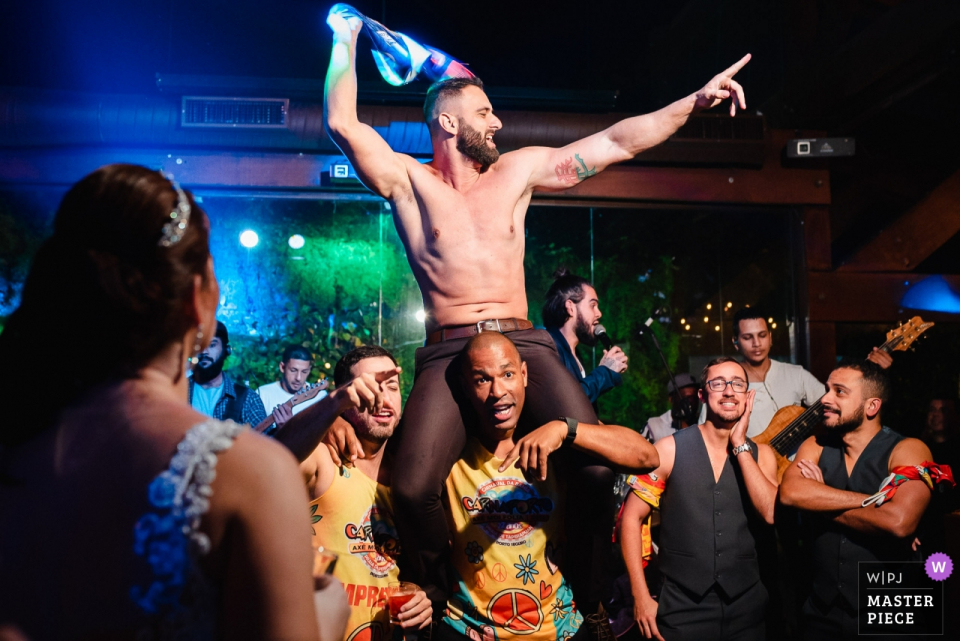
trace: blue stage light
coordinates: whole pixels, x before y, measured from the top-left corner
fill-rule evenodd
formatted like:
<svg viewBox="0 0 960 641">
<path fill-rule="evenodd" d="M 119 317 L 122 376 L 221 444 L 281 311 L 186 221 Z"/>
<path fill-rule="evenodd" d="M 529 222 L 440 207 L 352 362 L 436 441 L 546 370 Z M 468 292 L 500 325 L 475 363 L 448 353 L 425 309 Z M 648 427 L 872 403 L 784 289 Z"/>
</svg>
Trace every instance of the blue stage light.
<svg viewBox="0 0 960 641">
<path fill-rule="evenodd" d="M 293 249 L 299 249 L 303 248 L 305 244 L 305 240 L 303 236 L 299 234 L 295 234 L 289 237 L 288 244 Z"/>
<path fill-rule="evenodd" d="M 240 241 L 241 245 L 249 249 L 254 247 L 258 244 L 259 240 L 258 234 L 252 230 L 244 230 L 240 235 Z"/>
<path fill-rule="evenodd" d="M 952 313 L 960 313 L 960 294 L 956 293 L 942 276 L 937 275 L 928 277 L 910 287 L 904 295 L 900 305 L 912 309 Z"/>
</svg>

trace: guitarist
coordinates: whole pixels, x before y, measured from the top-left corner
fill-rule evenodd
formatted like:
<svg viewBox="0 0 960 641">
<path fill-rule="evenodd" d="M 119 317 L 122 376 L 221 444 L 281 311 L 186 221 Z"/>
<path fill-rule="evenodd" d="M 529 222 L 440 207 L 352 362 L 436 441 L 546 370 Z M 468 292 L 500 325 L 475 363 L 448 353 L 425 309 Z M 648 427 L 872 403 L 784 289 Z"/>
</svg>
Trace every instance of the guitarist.
<svg viewBox="0 0 960 641">
<path fill-rule="evenodd" d="M 220 420 L 229 419 L 256 427 L 266 416 L 264 407 L 259 396 L 247 387 L 223 372 L 225 361 L 232 352 L 227 329 L 222 322 L 217 321 L 217 329 L 209 344 L 198 356 L 198 361 L 192 370 L 192 375 L 188 384 L 188 399 L 193 408 L 199 412 Z"/>
<path fill-rule="evenodd" d="M 326 396 L 326 392 L 321 392 L 312 399 L 298 404 L 292 408 L 284 404 L 296 394 L 303 390 L 309 378 L 312 369 L 313 361 L 312 356 L 308 350 L 300 345 L 288 345 L 284 350 L 278 367 L 281 374 L 280 380 L 260 387 L 257 392 L 263 402 L 264 407 L 272 410 L 274 420 L 278 429 L 293 416 Z"/>
<path fill-rule="evenodd" d="M 772 343 L 772 333 L 763 314 L 756 309 L 747 307 L 737 312 L 733 320 L 733 344 L 742 357 L 742 364 L 749 377 L 749 389 L 756 391 L 755 401 L 747 433 L 748 437 L 755 437 L 764 432 L 778 410 L 789 405 L 811 405 L 823 395 L 824 385 L 812 374 L 800 366 L 773 360 L 769 356 Z M 867 358 L 885 370 L 894 362 L 888 353 L 874 348 Z"/>
</svg>

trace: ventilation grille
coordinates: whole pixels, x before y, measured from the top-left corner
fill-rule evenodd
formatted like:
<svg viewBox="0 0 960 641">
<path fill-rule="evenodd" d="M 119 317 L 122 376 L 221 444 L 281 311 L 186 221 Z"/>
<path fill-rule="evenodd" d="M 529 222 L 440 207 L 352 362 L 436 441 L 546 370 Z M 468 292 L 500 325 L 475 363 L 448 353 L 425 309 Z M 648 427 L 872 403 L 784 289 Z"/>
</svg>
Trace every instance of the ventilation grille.
<svg viewBox="0 0 960 641">
<path fill-rule="evenodd" d="M 182 127 L 201 128 L 270 129 L 285 128 L 289 103 L 289 99 L 263 98 L 185 97 L 182 101 L 181 123 Z"/>
</svg>

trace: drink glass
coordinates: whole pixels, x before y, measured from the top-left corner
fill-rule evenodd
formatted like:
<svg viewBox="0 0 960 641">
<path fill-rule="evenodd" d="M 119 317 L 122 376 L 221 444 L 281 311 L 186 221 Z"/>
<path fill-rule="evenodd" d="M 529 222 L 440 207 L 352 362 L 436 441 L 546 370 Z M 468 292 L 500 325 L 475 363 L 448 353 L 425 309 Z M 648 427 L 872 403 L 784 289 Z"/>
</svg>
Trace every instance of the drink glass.
<svg viewBox="0 0 960 641">
<path fill-rule="evenodd" d="M 313 568 L 312 573 L 315 578 L 323 575 L 332 573 L 339 555 L 329 551 L 326 551 L 322 546 L 314 550 Z"/>
<path fill-rule="evenodd" d="M 386 597 L 391 623 L 397 625 L 402 624 L 398 618 L 401 608 L 414 597 L 420 588 L 415 584 L 408 582 L 391 582 L 386 589 Z"/>
</svg>

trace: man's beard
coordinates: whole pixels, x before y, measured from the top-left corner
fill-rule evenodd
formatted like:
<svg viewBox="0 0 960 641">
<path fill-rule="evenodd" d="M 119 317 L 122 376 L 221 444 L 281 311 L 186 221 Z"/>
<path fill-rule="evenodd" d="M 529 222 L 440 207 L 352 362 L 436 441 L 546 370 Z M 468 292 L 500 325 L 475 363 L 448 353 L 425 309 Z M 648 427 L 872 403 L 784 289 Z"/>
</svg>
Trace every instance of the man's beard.
<svg viewBox="0 0 960 641">
<path fill-rule="evenodd" d="M 466 124 L 464 120 L 460 118 L 459 123 L 460 131 L 457 135 L 456 147 L 459 152 L 482 165 L 484 169 L 497 162 L 500 153 L 497 149 L 489 147 L 484 134 Z"/>
<path fill-rule="evenodd" d="M 204 366 L 199 363 L 193 367 L 193 378 L 194 382 L 202 384 L 212 380 L 221 374 L 227 354 L 225 349 L 217 361 L 213 361 L 209 366 Z"/>
<path fill-rule="evenodd" d="M 587 324 L 578 309 L 576 312 L 576 317 L 575 334 L 580 342 L 586 346 L 591 347 L 596 346 L 598 339 L 593 331 L 593 327 Z"/>
<path fill-rule="evenodd" d="M 857 410 L 852 413 L 849 417 L 839 416 L 837 424 L 833 426 L 826 425 L 828 430 L 843 433 L 849 432 L 857 428 L 863 423 L 865 416 L 865 406 L 861 405 Z"/>
</svg>

